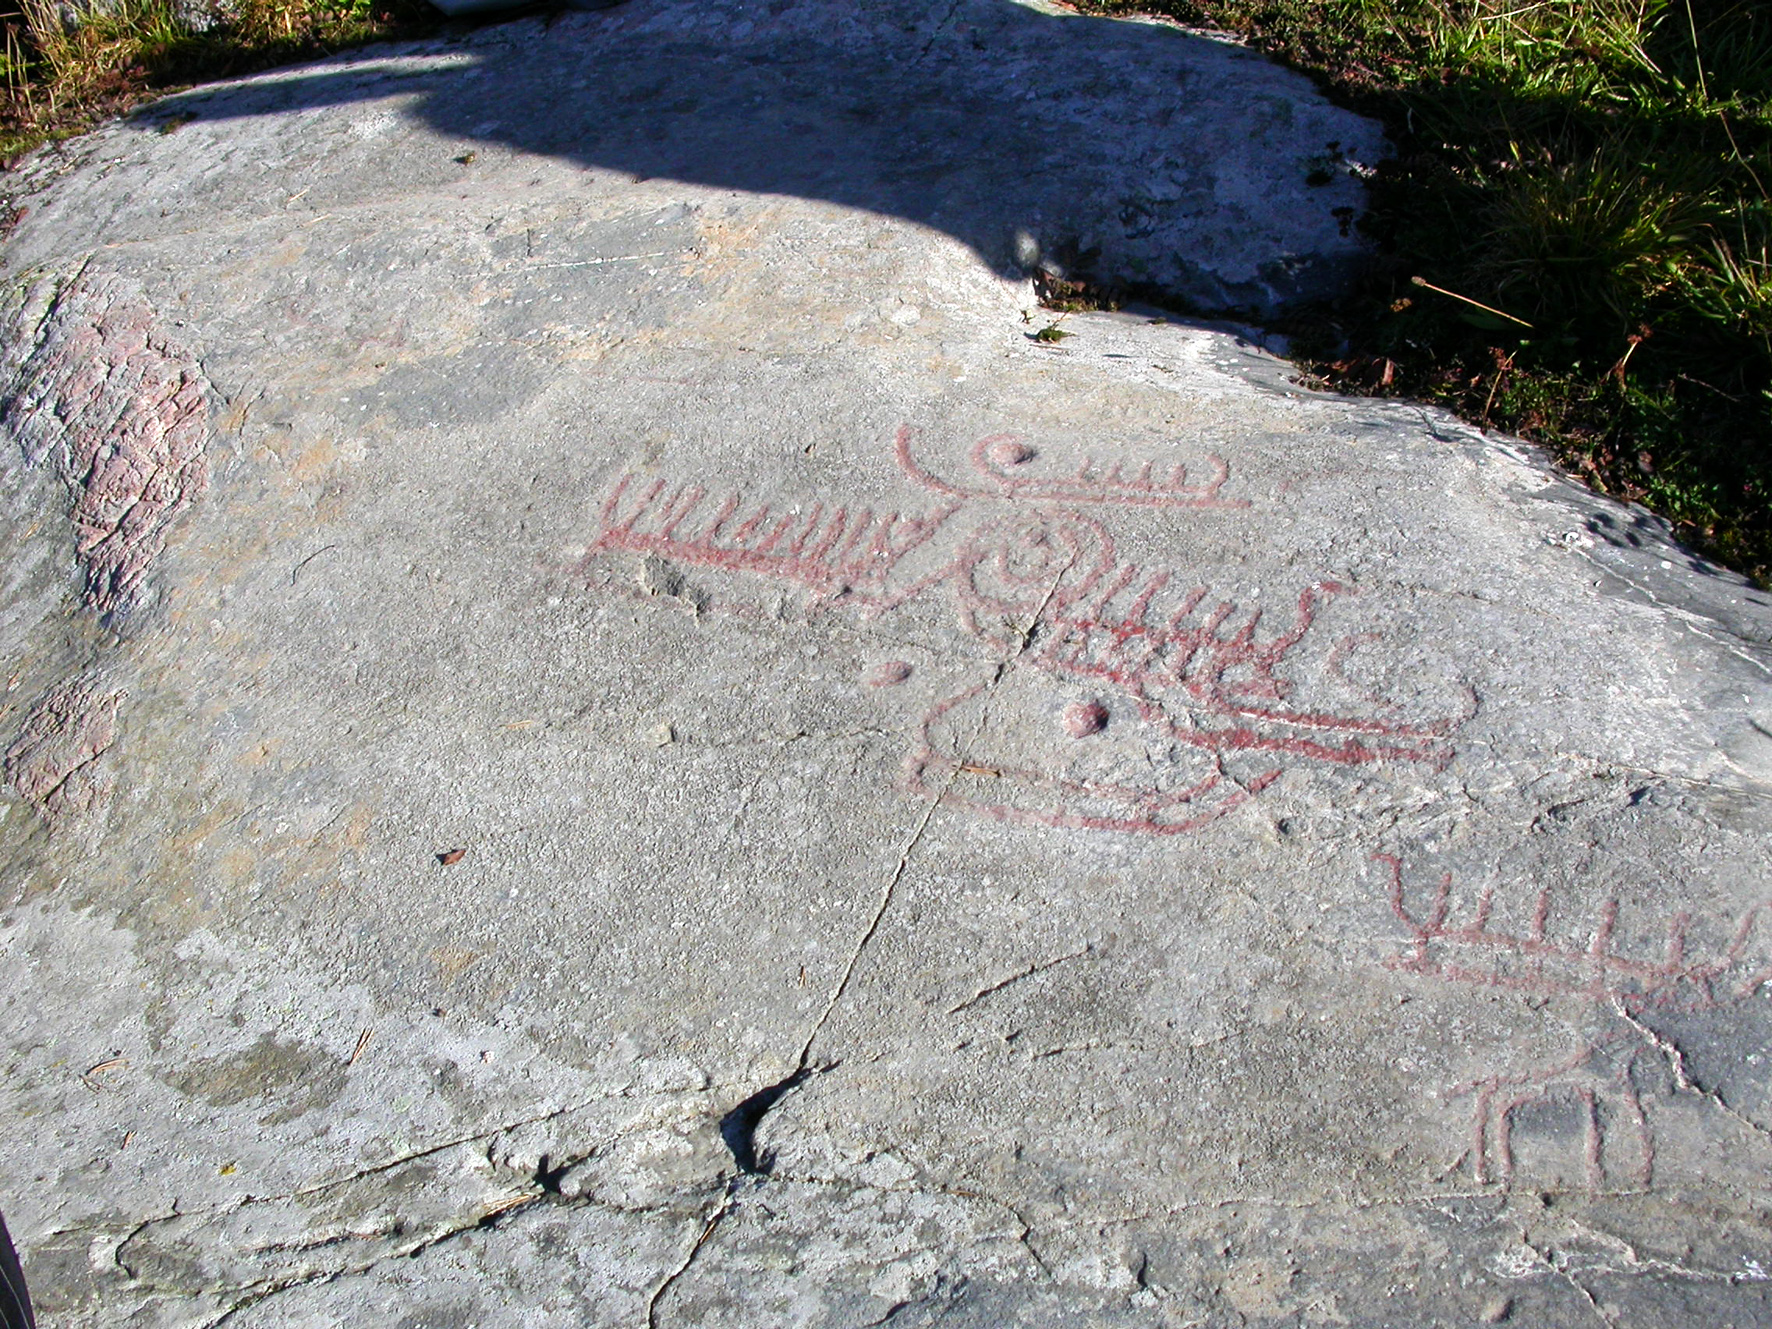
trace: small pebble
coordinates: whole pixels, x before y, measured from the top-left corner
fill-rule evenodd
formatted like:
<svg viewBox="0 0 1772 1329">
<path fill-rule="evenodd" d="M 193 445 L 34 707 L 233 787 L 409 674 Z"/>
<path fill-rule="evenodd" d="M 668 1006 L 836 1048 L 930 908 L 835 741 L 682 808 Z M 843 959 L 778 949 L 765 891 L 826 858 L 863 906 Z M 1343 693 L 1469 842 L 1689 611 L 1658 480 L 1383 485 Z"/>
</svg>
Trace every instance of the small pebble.
<svg viewBox="0 0 1772 1329">
<path fill-rule="evenodd" d="M 906 681 L 912 673 L 912 666 L 907 662 L 900 660 L 890 660 L 878 664 L 869 673 L 866 680 L 869 686 L 876 687 L 896 686 Z"/>
<path fill-rule="evenodd" d="M 989 460 L 999 468 L 1005 468 L 1022 465 L 1032 460 L 1036 451 L 1030 446 L 1019 441 L 1006 439 L 995 443 L 988 450 Z"/>
<path fill-rule="evenodd" d="M 1108 712 L 1101 702 L 1075 702 L 1063 711 L 1063 726 L 1068 734 L 1079 739 L 1102 731 L 1108 723 Z"/>
</svg>

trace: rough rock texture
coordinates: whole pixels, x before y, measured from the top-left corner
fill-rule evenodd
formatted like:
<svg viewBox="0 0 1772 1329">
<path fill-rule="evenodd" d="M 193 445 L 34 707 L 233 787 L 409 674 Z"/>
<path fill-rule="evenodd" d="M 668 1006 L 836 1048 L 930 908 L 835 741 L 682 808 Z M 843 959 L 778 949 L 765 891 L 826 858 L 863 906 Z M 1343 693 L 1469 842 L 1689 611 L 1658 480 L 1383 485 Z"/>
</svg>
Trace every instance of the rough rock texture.
<svg viewBox="0 0 1772 1329">
<path fill-rule="evenodd" d="M 8 783 L 48 821 L 92 809 L 108 786 L 98 762 L 115 740 L 116 714 L 121 693 L 104 693 L 94 681 L 79 679 L 55 687 L 30 711 L 19 736 L 6 752 L 0 770 Z"/>
<path fill-rule="evenodd" d="M 988 0 L 943 6 L 631 2 L 622 8 L 356 56 L 185 97 L 34 160 L 26 216 L 4 249 L 14 326 L 0 500 L 0 1041 L 0 1198 L 49 1325 L 1292 1326 L 1758 1326 L 1772 1321 L 1772 601 L 1672 544 L 1656 521 L 1561 482 L 1532 451 L 1412 406 L 1314 396 L 1233 331 L 1147 314 L 1072 316 L 1053 345 L 1021 261 L 1100 247 L 1099 265 L 1254 304 L 1295 290 L 1273 274 L 1332 271 L 1351 175 L 1313 185 L 1330 140 L 1356 161 L 1377 139 L 1292 79 L 1217 41 Z M 139 532 L 144 557 L 115 607 L 86 601 L 94 529 Z M 130 475 L 143 525 L 83 507 L 66 479 Z M 110 795 L 57 809 L 88 777 Z"/>
<path fill-rule="evenodd" d="M 0 420 L 31 466 L 51 459 L 70 491 L 76 555 L 85 576 L 85 603 L 104 613 L 127 607 L 178 515 L 203 493 L 207 480 L 208 386 L 190 354 L 169 338 L 132 284 L 113 277 L 94 284 L 78 277 L 62 286 L 31 336 L 15 328 L 13 342 L 30 346 Z"/>
</svg>

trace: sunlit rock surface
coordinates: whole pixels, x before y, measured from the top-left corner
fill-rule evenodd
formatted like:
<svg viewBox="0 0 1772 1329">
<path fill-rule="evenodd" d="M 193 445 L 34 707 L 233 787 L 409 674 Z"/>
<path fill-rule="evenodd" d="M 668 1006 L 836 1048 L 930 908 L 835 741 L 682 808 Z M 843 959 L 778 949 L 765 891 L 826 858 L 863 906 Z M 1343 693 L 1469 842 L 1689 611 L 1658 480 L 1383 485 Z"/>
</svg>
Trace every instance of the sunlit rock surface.
<svg viewBox="0 0 1772 1329">
<path fill-rule="evenodd" d="M 87 1326 L 1659 1325 L 1765 1325 L 1772 1110 L 1772 602 L 1671 544 L 1655 521 L 1569 487 L 1528 450 L 1413 406 L 1317 396 L 1232 331 L 1153 315 L 1043 313 L 1038 270 L 1148 284 L 1207 311 L 1268 310 L 1322 289 L 1357 255 L 1346 224 L 1381 138 L 1293 77 L 1216 40 L 992 0 L 952 5 L 631 3 L 350 57 L 182 97 L 34 159 L 12 184 L 26 213 L 6 243 L 0 626 L 1 1200 L 46 1324 Z"/>
</svg>

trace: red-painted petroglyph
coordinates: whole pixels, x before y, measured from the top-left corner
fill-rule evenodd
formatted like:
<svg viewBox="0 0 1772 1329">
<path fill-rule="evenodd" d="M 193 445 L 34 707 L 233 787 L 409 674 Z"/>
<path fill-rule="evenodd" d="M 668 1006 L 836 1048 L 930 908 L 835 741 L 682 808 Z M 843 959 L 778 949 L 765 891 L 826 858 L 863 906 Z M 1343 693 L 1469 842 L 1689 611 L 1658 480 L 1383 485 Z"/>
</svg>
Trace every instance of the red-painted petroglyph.
<svg viewBox="0 0 1772 1329">
<path fill-rule="evenodd" d="M 1245 804 L 1279 778 L 1279 769 L 1239 776 L 1213 753 L 1202 766 L 1166 752 L 1164 766 L 1154 772 L 1145 755 L 1168 735 L 1168 725 L 1144 727 L 1144 708 L 1138 708 L 1122 723 L 1110 715 L 1091 733 L 1076 734 L 1060 715 L 1054 726 L 1080 747 L 1111 728 L 1140 728 L 1136 762 L 1076 763 L 1055 759 L 1038 741 L 1039 722 L 1051 719 L 1048 689 L 1040 688 L 1032 704 L 1019 708 L 1029 720 L 1001 757 L 981 743 L 988 703 L 1001 712 L 1014 706 L 1005 693 L 1029 675 L 1024 670 L 1017 679 L 981 683 L 934 706 L 921 720 L 917 746 L 907 763 L 907 784 L 911 790 L 998 820 L 1060 828 L 1165 835 L 1194 831 Z"/>
<path fill-rule="evenodd" d="M 102 799 L 108 788 L 98 761 L 115 740 L 116 712 L 121 693 L 103 691 L 91 681 L 75 681 L 55 687 L 38 702 L 24 725 L 22 733 L 5 754 L 2 767 L 5 779 L 51 823 L 91 809 Z"/>
<path fill-rule="evenodd" d="M 1476 1183 L 1506 1185 L 1515 1177 L 1515 1120 L 1524 1109 L 1561 1104 L 1574 1107 L 1582 1126 L 1581 1168 L 1588 1186 L 1597 1191 L 1619 1183 L 1641 1188 L 1653 1179 L 1655 1140 L 1634 1074 L 1640 1059 L 1664 1056 L 1641 1017 L 1725 1010 L 1757 996 L 1772 978 L 1772 947 L 1759 929 L 1772 926 L 1772 898 L 1744 910 L 1722 947 L 1704 958 L 1687 953 L 1692 918 L 1680 912 L 1667 919 L 1659 956 L 1622 953 L 1615 939 L 1620 904 L 1608 900 L 1581 928 L 1585 942 L 1560 941 L 1551 931 L 1551 892 L 1539 892 L 1529 924 L 1521 931 L 1495 926 L 1493 890 L 1485 890 L 1461 920 L 1453 918 L 1451 874 L 1443 874 L 1413 912 L 1407 902 L 1401 861 L 1392 855 L 1374 855 L 1388 873 L 1390 909 L 1412 938 L 1407 952 L 1386 962 L 1394 970 L 1460 983 L 1574 1001 L 1600 1023 L 1599 1031 L 1543 1062 L 1453 1086 L 1453 1092 L 1473 1099 L 1472 1135 L 1465 1155 Z"/>
<path fill-rule="evenodd" d="M 900 466 L 913 480 L 932 492 L 956 498 L 1013 499 L 1068 505 L 1106 504 L 1206 508 L 1248 508 L 1247 500 L 1222 498 L 1220 491 L 1229 477 L 1228 465 L 1217 455 L 1206 459 L 1212 475 L 1205 483 L 1189 484 L 1186 465 L 1173 465 L 1165 475 L 1156 476 L 1154 463 L 1146 461 L 1128 477 L 1123 462 L 1104 467 L 1088 456 L 1071 472 L 1044 476 L 1037 465 L 1039 451 L 1014 434 L 986 436 L 975 444 L 968 458 L 975 478 L 971 483 L 943 480 L 923 466 L 912 453 L 913 433 L 907 428 L 899 429 L 894 448 Z"/>
<path fill-rule="evenodd" d="M 616 549 L 653 554 L 678 562 L 724 570 L 750 572 L 793 583 L 825 596 L 844 594 L 863 604 L 882 600 L 885 581 L 907 555 L 927 543 L 958 510 L 957 504 L 921 517 L 820 503 L 779 513 L 768 503 L 750 504 L 735 492 L 713 499 L 700 484 L 676 485 L 624 474 L 602 506 L 600 535 L 591 550 Z"/>
<path fill-rule="evenodd" d="M 60 293 L 45 319 L 5 406 L 4 423 L 33 465 L 50 457 L 70 490 L 76 553 L 84 574 L 84 602 L 102 613 L 126 607 L 162 548 L 174 520 L 202 493 L 207 483 L 208 385 L 193 356 L 163 335 L 147 302 L 118 278 L 72 283 Z"/>
<path fill-rule="evenodd" d="M 932 594 L 951 599 L 962 626 L 1000 658 L 990 680 L 936 703 L 923 717 L 905 775 L 911 789 L 1001 820 L 1155 834 L 1189 831 L 1238 807 L 1275 782 L 1289 762 L 1354 766 L 1386 760 L 1443 765 L 1458 716 L 1412 725 L 1380 698 L 1374 714 L 1341 714 L 1289 701 L 1298 689 L 1288 670 L 1328 601 L 1347 589 L 1327 580 L 1299 590 L 1285 621 L 1270 630 L 1261 607 L 1246 607 L 1170 570 L 1124 560 L 1098 512 L 1125 505 L 1237 511 L 1248 503 L 1221 495 L 1230 469 L 1213 457 L 1205 483 L 1189 483 L 1187 467 L 1084 463 L 1041 476 L 1039 450 L 1012 436 L 987 436 L 969 451 L 974 480 L 962 484 L 943 479 L 914 455 L 910 430 L 899 430 L 893 453 L 904 475 L 935 497 L 924 512 L 814 503 L 779 505 L 630 473 L 617 479 L 601 507 L 600 531 L 589 552 L 615 550 L 788 583 L 810 592 L 809 613 L 848 608 L 871 618 Z M 1022 678 L 1047 680 L 1024 698 L 1031 727 L 1000 753 L 980 752 L 983 713 L 1012 699 Z M 1048 721 L 1073 741 L 1062 762 L 1040 744 Z M 1339 671 L 1340 657 L 1365 638 L 1346 638 L 1330 657 Z M 1081 699 L 1059 694 L 1080 685 L 1095 694 Z"/>
<path fill-rule="evenodd" d="M 984 695 L 985 685 L 940 703 L 925 718 L 908 772 L 913 790 L 943 796 L 997 819 L 1164 835 L 1187 832 L 1236 809 L 1276 782 L 1290 759 L 1352 767 L 1385 760 L 1442 765 L 1453 720 L 1424 725 L 1290 708 L 1284 700 L 1294 687 L 1281 668 L 1312 627 L 1324 599 L 1343 589 L 1329 582 L 1300 591 L 1292 621 L 1272 636 L 1261 636 L 1262 610 L 1239 611 L 1233 602 L 1213 600 L 1206 588 L 1173 589 L 1174 576 L 1125 564 L 1110 564 L 1112 571 L 1067 585 L 1064 575 L 1053 569 L 1039 640 L 1015 659 L 1017 670 L 1042 673 L 1058 683 L 1098 684 L 1115 704 L 1091 700 L 1104 713 L 1093 734 L 1114 724 L 1128 735 L 1130 764 L 1161 753 L 1167 772 L 1193 772 L 1178 786 L 1153 785 L 1146 772 L 1115 772 L 1110 763 L 1086 780 L 1057 772 L 1034 750 L 1013 751 L 1008 761 L 982 760 L 966 729 L 975 725 L 969 704 Z M 997 564 L 1014 560 L 989 557 L 963 565 L 956 586 L 962 620 L 978 623 L 986 610 L 1027 613 L 1035 607 L 999 593 Z M 981 589 L 980 566 L 991 571 L 991 581 Z"/>
</svg>

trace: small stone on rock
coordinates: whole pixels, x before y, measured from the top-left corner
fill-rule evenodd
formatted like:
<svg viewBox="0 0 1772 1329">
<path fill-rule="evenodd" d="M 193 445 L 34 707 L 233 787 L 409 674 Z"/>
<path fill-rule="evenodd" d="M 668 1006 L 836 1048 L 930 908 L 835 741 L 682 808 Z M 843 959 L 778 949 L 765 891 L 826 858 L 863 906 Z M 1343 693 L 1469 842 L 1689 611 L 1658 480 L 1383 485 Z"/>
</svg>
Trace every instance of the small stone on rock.
<svg viewBox="0 0 1772 1329">
<path fill-rule="evenodd" d="M 1077 702 L 1067 707 L 1063 714 L 1063 725 L 1067 733 L 1076 738 L 1082 738 L 1103 731 L 1108 721 L 1108 711 L 1101 702 Z"/>
<path fill-rule="evenodd" d="M 989 460 L 998 467 L 1004 468 L 1022 465 L 1032 460 L 1036 454 L 1034 449 L 1026 443 L 1011 439 L 1005 439 L 992 445 L 988 452 Z"/>
<path fill-rule="evenodd" d="M 900 660 L 891 660 L 880 663 L 871 670 L 867 678 L 868 685 L 874 687 L 896 686 L 906 681 L 912 673 L 912 666 L 907 662 Z"/>
</svg>

